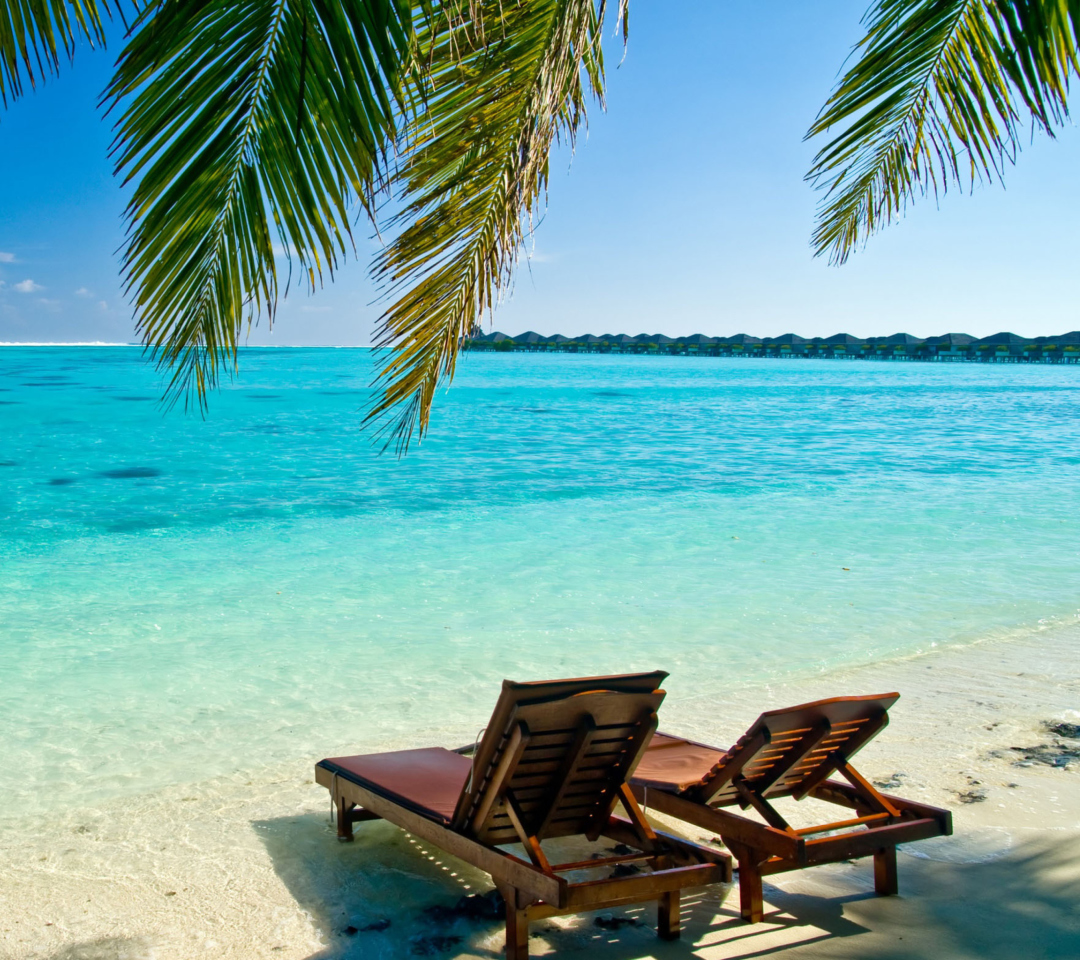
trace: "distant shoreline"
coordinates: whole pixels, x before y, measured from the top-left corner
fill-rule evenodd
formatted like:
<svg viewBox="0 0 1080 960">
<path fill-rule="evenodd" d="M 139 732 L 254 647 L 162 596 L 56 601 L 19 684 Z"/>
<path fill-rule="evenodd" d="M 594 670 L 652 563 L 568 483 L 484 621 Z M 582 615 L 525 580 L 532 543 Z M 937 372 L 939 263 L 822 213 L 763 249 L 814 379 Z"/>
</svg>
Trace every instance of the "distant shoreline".
<svg viewBox="0 0 1080 960">
<path fill-rule="evenodd" d="M 662 334 L 619 335 L 545 336 L 530 331 L 510 337 L 498 331 L 462 341 L 465 350 L 486 352 L 598 353 L 644 355 L 681 355 L 723 357 L 906 360 L 920 361 L 1080 363 L 1080 331 L 1029 338 L 1004 331 L 981 339 L 960 332 L 926 338 L 900 333 L 884 337 L 859 338 L 843 333 L 827 337 L 804 338 L 793 334 L 761 338 L 742 333 L 728 337 L 712 337 L 701 334 L 672 338 Z"/>
</svg>

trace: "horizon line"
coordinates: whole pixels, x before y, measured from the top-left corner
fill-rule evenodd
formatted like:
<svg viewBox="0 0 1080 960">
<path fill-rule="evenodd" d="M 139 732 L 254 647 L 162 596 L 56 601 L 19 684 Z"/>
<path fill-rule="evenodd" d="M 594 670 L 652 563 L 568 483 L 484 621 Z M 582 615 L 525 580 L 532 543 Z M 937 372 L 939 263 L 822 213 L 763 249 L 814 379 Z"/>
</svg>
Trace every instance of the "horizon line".
<svg viewBox="0 0 1080 960">
<path fill-rule="evenodd" d="M 74 342 L 54 341 L 0 341 L 0 347 L 128 347 L 145 349 L 146 345 L 141 343 L 131 342 L 83 341 Z M 312 345 L 290 344 L 244 344 L 237 349 L 276 349 L 280 348 L 289 349 L 376 349 L 375 345 L 321 344 Z"/>
</svg>

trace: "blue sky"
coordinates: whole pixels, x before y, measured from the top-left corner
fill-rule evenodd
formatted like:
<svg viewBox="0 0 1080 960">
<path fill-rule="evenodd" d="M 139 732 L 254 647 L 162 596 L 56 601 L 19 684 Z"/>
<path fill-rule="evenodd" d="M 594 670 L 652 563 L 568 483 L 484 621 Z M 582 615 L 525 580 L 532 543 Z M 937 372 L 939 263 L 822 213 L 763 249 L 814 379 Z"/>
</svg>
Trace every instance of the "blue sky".
<svg viewBox="0 0 1080 960">
<path fill-rule="evenodd" d="M 595 109 L 574 157 L 563 151 L 553 164 L 548 207 L 511 294 L 495 315 L 493 327 L 508 332 L 719 334 L 937 334 L 942 332 L 1048 334 L 1080 328 L 1075 257 L 1080 204 L 1080 135 L 1070 126 L 1054 141 L 1038 136 L 1006 176 L 1007 190 L 995 184 L 921 203 L 841 269 L 812 258 L 808 244 L 816 196 L 802 178 L 815 148 L 801 139 L 854 42 L 866 0 L 777 0 L 768 6 L 730 0 L 635 0 L 629 49 L 621 65 L 619 44 L 612 44 L 607 114 Z M 0 116 L 0 341 L 126 341 L 133 338 L 131 314 L 120 288 L 116 251 L 122 240 L 123 194 L 106 157 L 111 133 L 95 102 L 108 77 L 116 46 L 106 53 L 80 50 L 74 67 Z M 282 306 L 274 330 L 256 329 L 250 343 L 367 344 L 379 310 L 364 261 L 349 263 L 334 285 L 310 297 L 294 289 Z M 377 249 L 371 240 L 361 258 Z"/>
</svg>

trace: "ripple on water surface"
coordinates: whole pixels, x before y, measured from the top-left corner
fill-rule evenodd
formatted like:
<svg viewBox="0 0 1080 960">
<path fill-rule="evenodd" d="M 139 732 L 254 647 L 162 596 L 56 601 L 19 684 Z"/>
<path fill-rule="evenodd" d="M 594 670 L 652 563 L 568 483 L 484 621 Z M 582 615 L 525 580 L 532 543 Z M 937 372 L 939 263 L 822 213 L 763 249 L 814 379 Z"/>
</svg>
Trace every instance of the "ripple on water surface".
<svg viewBox="0 0 1080 960">
<path fill-rule="evenodd" d="M 667 668 L 671 698 L 722 694 L 730 685 L 1025 631 L 1077 617 L 1080 368 L 624 357 L 486 355 L 465 357 L 453 389 L 439 400 L 430 436 L 404 460 L 380 454 L 360 428 L 365 393 L 343 386 L 371 380 L 370 353 L 350 350 L 246 350 L 238 379 L 212 398 L 207 420 L 161 409 L 158 383 L 137 349 L 2 348 L 0 389 L 9 405 L 0 418 L 0 725 L 0 787 L 9 815 L 39 808 L 59 784 L 79 783 L 83 802 L 231 772 L 237 766 L 473 735 L 484 723 L 500 679 Z"/>
</svg>

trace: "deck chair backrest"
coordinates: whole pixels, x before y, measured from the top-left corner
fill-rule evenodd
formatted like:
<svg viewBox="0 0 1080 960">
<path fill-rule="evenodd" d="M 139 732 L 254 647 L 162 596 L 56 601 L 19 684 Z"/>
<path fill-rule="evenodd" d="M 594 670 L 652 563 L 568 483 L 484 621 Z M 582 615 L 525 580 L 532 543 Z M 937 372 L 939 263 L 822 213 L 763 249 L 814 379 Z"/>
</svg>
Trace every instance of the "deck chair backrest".
<svg viewBox="0 0 1080 960">
<path fill-rule="evenodd" d="M 742 802 L 747 789 L 762 798 L 790 795 L 800 798 L 824 781 L 888 724 L 888 709 L 900 698 L 897 692 L 874 696 L 833 698 L 763 713 L 747 732 L 716 764 L 698 789 L 702 801 L 718 806 Z"/>
<path fill-rule="evenodd" d="M 475 754 L 473 772 L 457 806 L 453 825 L 483 842 L 497 844 L 518 842 L 521 830 L 540 841 L 552 837 L 594 833 L 608 820 L 619 790 L 636 765 L 656 726 L 656 712 L 665 694 L 657 688 L 667 674 L 657 673 L 524 684 L 505 682 L 491 722 Z"/>
</svg>

